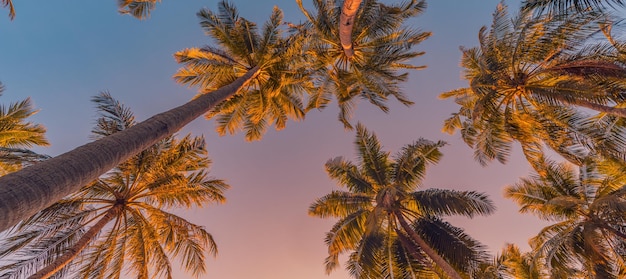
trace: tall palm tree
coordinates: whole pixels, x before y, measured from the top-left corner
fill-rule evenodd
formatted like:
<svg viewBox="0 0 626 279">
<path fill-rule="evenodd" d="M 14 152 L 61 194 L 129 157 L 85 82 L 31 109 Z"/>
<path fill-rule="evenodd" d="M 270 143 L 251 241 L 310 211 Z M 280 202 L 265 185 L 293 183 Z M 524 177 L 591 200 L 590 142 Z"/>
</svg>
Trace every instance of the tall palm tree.
<svg viewBox="0 0 626 279">
<path fill-rule="evenodd" d="M 329 160 L 326 164 L 326 170 L 331 178 L 348 189 L 333 191 L 329 194 L 316 200 L 309 208 L 309 215 L 325 218 L 335 217 L 340 219 L 326 235 L 329 254 L 326 260 L 326 269 L 328 273 L 338 266 L 338 258 L 340 254 L 351 251 L 348 268 L 356 278 L 402 278 L 414 278 L 426 269 L 438 271 L 452 278 L 461 278 L 458 271 L 468 272 L 486 256 L 481 245 L 457 228 L 444 221 L 439 217 L 451 215 L 462 215 L 470 217 L 489 214 L 495 209 L 492 202 L 483 194 L 472 191 L 462 191 L 435 189 L 416 190 L 421 184 L 427 166 L 438 162 L 442 155 L 439 150 L 445 143 L 441 141 L 433 142 L 422 139 L 406 146 L 392 158 L 381 147 L 376 135 L 369 132 L 359 123 L 355 142 L 358 153 L 357 165 L 340 157 Z"/>
<path fill-rule="evenodd" d="M 0 176 L 17 170 L 24 166 L 29 165 L 32 163 L 47 159 L 48 156 L 38 154 L 27 149 L 34 146 L 47 146 L 48 142 L 45 136 L 45 128 L 41 125 L 25 121 L 38 111 L 33 109 L 31 101 L 28 98 L 19 102 L 12 103 L 8 106 L 0 106 Z M 0 82 L 0 96 L 4 89 L 3 85 Z"/>
<path fill-rule="evenodd" d="M 224 104 L 231 104 L 237 100 L 258 100 L 259 107 L 252 107 L 253 101 L 246 102 L 245 109 L 254 110 L 250 130 L 257 129 L 261 122 L 255 124 L 254 120 L 261 121 L 260 112 L 267 108 L 278 109 L 275 105 L 270 106 L 259 101 L 274 101 L 278 98 L 289 98 L 285 94 L 277 94 L 271 96 L 258 96 L 269 92 L 260 90 L 254 85 L 261 82 L 268 88 L 276 88 L 279 92 L 284 93 L 286 89 L 282 82 L 285 76 L 296 75 L 285 63 L 293 63 L 298 61 L 298 39 L 283 38 L 278 26 L 281 11 L 275 10 L 271 20 L 266 26 L 261 38 L 263 48 L 256 48 L 256 54 L 247 56 L 247 64 L 228 74 L 220 75 L 219 89 L 212 91 L 206 86 L 202 88 L 204 92 L 188 103 L 154 116 L 130 128 L 79 147 L 69 152 L 0 178 L 0 231 L 8 228 L 77 190 L 94 180 L 102 174 L 150 146 L 171 135 L 193 120 L 208 112 L 218 104 L 227 110 Z M 213 38 L 219 41 L 232 39 L 236 41 L 252 42 L 247 37 L 260 38 L 252 33 L 233 32 L 247 30 L 240 26 L 246 22 L 248 27 L 251 23 L 243 19 L 231 21 L 229 15 L 234 14 L 234 7 L 223 0 L 219 5 L 220 13 L 225 15 L 223 20 L 228 24 L 213 26 L 205 26 L 213 37 L 219 30 L 230 31 Z M 300 114 L 294 111 L 281 112 L 267 111 L 272 117 L 286 113 Z M 209 52 L 197 51 L 188 51 L 188 57 L 196 54 L 208 55 Z M 245 88 L 252 88 L 256 95 L 243 92 Z M 199 15 L 212 14 L 209 10 L 202 10 Z M 182 60 L 187 56 L 180 52 L 177 57 Z M 202 81 L 207 79 L 190 77 L 190 80 Z M 284 118 L 279 118 L 275 120 L 280 126 Z M 176 75 L 176 79 L 181 79 L 183 70 Z M 247 49 L 237 46 L 240 51 Z"/>
<path fill-rule="evenodd" d="M 386 104 L 388 98 L 393 97 L 406 106 L 413 104 L 402 91 L 399 84 L 407 79 L 408 73 L 399 71 L 407 69 L 419 69 L 424 68 L 407 63 L 410 59 L 420 56 L 423 52 L 413 50 L 415 46 L 430 36 L 430 32 L 422 32 L 415 28 L 403 26 L 407 20 L 421 14 L 425 8 L 425 2 L 415 0 L 401 4 L 388 6 L 373 0 L 366 0 L 358 7 L 357 1 L 343 1 L 343 8 L 337 5 L 336 0 L 314 0 L 313 4 L 318 13 L 311 13 L 303 7 L 301 0 L 297 0 L 301 10 L 309 21 L 302 27 L 308 35 L 308 55 L 311 59 L 310 73 L 315 79 L 316 90 L 309 100 L 308 109 L 324 109 L 334 96 L 340 109 L 339 118 L 346 128 L 351 129 L 350 118 L 356 106 L 357 98 L 365 99 L 385 112 L 389 110 Z M 346 16 L 341 10 L 349 8 L 348 20 L 352 25 L 347 26 L 342 21 Z M 344 34 L 349 26 L 350 34 Z"/>
<path fill-rule="evenodd" d="M 577 157 L 580 150 L 564 150 L 562 146 L 571 146 L 575 138 L 580 147 L 624 157 L 624 128 L 604 118 L 590 118 L 589 111 L 620 118 L 626 117 L 623 97 L 626 69 L 623 64 L 615 59 L 615 49 L 607 45 L 588 46 L 593 42 L 593 35 L 600 32 L 598 24 L 607 17 L 596 13 L 574 14 L 565 18 L 554 19 L 548 16 L 534 17 L 527 11 L 522 11 L 518 16 L 510 18 L 505 7 L 501 2 L 495 11 L 492 25 L 489 31 L 484 26 L 479 33 L 480 46 L 463 50 L 462 65 L 464 69 L 464 76 L 470 86 L 443 93 L 440 98 L 453 98 L 461 108 L 444 123 L 444 131 L 451 133 L 460 129 L 464 141 L 475 149 L 475 158 L 483 164 L 495 159 L 505 163 L 514 141 L 521 143 L 524 153 L 531 163 L 541 157 L 545 145 L 569 159 Z"/>
<path fill-rule="evenodd" d="M 555 222 L 541 230 L 538 235 L 530 240 L 534 255 L 546 269 L 573 275 L 577 274 L 585 278 L 624 278 L 626 267 L 626 217 L 623 213 L 626 209 L 626 166 L 623 162 L 589 159 L 577 169 L 566 163 L 556 163 L 545 159 L 537 172 L 515 184 L 506 188 L 505 196 L 512 199 L 519 204 L 521 213 L 531 213 L 542 219 Z"/>
<path fill-rule="evenodd" d="M 208 178 L 206 168 L 210 165 L 203 138 L 187 136 L 179 140 L 169 137 L 152 146 L 87 186 L 47 208 L 15 227 L 0 247 L 0 256 L 9 256 L 13 263 L 0 268 L 0 278 L 48 278 L 56 274 L 84 278 L 118 278 L 125 265 L 138 278 L 171 277 L 171 256 L 179 257 L 183 268 L 197 276 L 205 271 L 204 260 L 206 250 L 214 256 L 218 251 L 211 235 L 201 226 L 192 223 L 168 211 L 168 209 L 179 207 L 203 206 L 209 203 L 221 203 L 225 201 L 223 191 L 229 187 L 223 181 Z M 133 113 L 106 93 L 93 98 L 102 114 L 93 132 L 95 136 L 101 138 L 128 128 L 135 124 Z"/>
</svg>

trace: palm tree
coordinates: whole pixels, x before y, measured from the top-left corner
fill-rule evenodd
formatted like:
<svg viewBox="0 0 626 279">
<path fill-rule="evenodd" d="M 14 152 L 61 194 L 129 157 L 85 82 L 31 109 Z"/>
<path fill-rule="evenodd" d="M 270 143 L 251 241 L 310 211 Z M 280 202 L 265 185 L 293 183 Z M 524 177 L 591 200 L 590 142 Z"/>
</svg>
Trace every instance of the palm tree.
<svg viewBox="0 0 626 279">
<path fill-rule="evenodd" d="M 353 44 L 352 37 L 352 33 L 357 12 L 363 0 L 344 0 L 342 5 L 338 28 L 341 45 L 344 51 L 345 56 L 348 60 L 351 59 L 354 54 Z M 301 2 L 298 3 L 301 5 Z"/>
<path fill-rule="evenodd" d="M 430 32 L 422 32 L 417 29 L 403 26 L 405 21 L 422 13 L 425 8 L 425 1 L 412 1 L 404 4 L 388 6 L 373 0 L 366 0 L 358 7 L 357 1 L 343 1 L 343 8 L 337 5 L 335 0 L 314 0 L 313 3 L 318 13 L 314 14 L 304 8 L 301 0 L 297 0 L 301 10 L 309 21 L 302 27 L 308 35 L 308 55 L 311 59 L 310 73 L 315 79 L 316 90 L 309 100 L 308 109 L 323 109 L 335 97 L 340 108 L 339 119 L 347 129 L 351 129 L 350 118 L 356 106 L 356 97 L 364 99 L 386 112 L 390 109 L 385 105 L 388 98 L 393 97 L 406 106 L 413 104 L 400 89 L 399 84 L 407 79 L 409 73 L 399 71 L 407 69 L 419 69 L 424 68 L 408 64 L 410 59 L 420 56 L 423 52 L 416 51 L 412 48 L 430 36 Z M 344 20 L 350 21 L 351 25 L 346 27 Z M 346 20 L 345 10 L 350 10 Z M 349 34 L 345 34 L 349 27 Z"/>
<path fill-rule="evenodd" d="M 38 112 L 32 108 L 32 102 L 28 98 L 19 102 L 11 103 L 8 107 L 4 106 L 0 106 L 0 176 L 17 170 L 22 167 L 48 158 L 48 156 L 38 154 L 27 149 L 34 146 L 47 146 L 48 142 L 45 136 L 45 128 L 41 125 L 30 122 L 25 122 L 27 118 Z M 4 89 L 0 82 L 0 96 Z"/>
<path fill-rule="evenodd" d="M 584 164 L 577 169 L 566 163 L 556 163 L 545 159 L 537 172 L 515 184 L 506 188 L 505 196 L 512 199 L 519 204 L 521 213 L 531 213 L 544 220 L 556 222 L 541 230 L 538 235 L 530 240 L 534 255 L 546 269 L 587 278 L 623 278 L 626 265 L 626 217 L 623 213 L 626 209 L 626 166 L 623 162 L 587 159 Z"/>
<path fill-rule="evenodd" d="M 593 41 L 593 35 L 600 32 L 597 24 L 607 17 L 596 13 L 574 14 L 566 18 L 555 19 L 548 16 L 532 17 L 530 12 L 522 11 L 517 17 L 509 18 L 504 4 L 499 4 L 495 12 L 491 29 L 483 27 L 479 33 L 480 46 L 462 50 L 463 54 L 462 63 L 465 78 L 470 86 L 441 94 L 440 98 L 454 98 L 460 109 L 444 122 L 444 131 L 451 133 L 460 129 L 464 141 L 475 150 L 475 157 L 482 165 L 495 159 L 501 162 L 506 162 L 514 141 L 520 142 L 525 155 L 531 163 L 541 157 L 543 144 L 571 160 L 576 158 L 581 149 L 590 148 L 594 151 L 624 157 L 624 146 L 619 145 L 624 139 L 624 128 L 604 117 L 590 118 L 589 111 L 620 118 L 626 117 L 626 110 L 623 106 L 624 79 L 626 71 L 622 63 L 615 59 L 615 48 L 605 45 L 589 46 Z M 574 140 L 579 144 L 577 150 L 564 150 L 562 146 L 573 146 Z"/>
<path fill-rule="evenodd" d="M 224 104 L 232 104 L 236 100 L 247 99 L 278 101 L 275 98 L 288 98 L 283 94 L 287 90 L 282 83 L 284 76 L 297 75 L 285 63 L 298 61 L 295 56 L 299 56 L 297 40 L 283 37 L 277 26 L 281 11 L 275 10 L 261 37 L 264 48 L 256 48 L 257 54 L 246 56 L 249 60 L 245 67 L 220 76 L 219 89 L 212 91 L 207 87 L 202 87 L 203 93 L 188 103 L 154 116 L 128 129 L 87 144 L 61 155 L 0 178 L 0 231 L 4 230 L 50 205 L 86 185 L 117 165 L 176 132 L 193 120 L 201 116 L 218 105 L 227 110 Z M 228 21 L 235 8 L 223 1 L 218 5 L 225 16 L 225 24 L 217 26 L 206 26 L 207 30 L 230 31 L 219 37 L 215 37 L 218 41 L 232 39 L 237 41 L 252 42 L 247 37 L 258 38 L 255 34 L 233 32 L 247 30 L 242 27 L 232 28 L 245 23 L 250 27 L 250 22 L 243 19 Z M 252 115 L 261 119 L 259 113 L 267 108 L 276 109 L 275 105 L 259 104 L 258 108 L 252 107 L 254 101 L 246 102 L 245 109 L 253 110 Z M 266 87 L 277 89 L 275 96 L 258 96 L 269 92 L 259 89 L 253 85 L 262 82 Z M 282 112 L 267 111 L 272 117 L 286 113 L 300 114 L 295 111 Z M 252 88 L 257 97 L 243 92 L 242 88 Z M 197 51 L 188 51 L 190 58 L 192 54 L 208 55 L 209 52 Z M 254 129 L 264 123 L 252 123 L 249 128 Z M 212 14 L 209 10 L 202 10 L 200 16 Z M 284 118 L 277 118 L 277 127 L 283 123 Z M 206 79 L 191 77 L 190 80 L 201 81 Z M 176 75 L 176 79 L 181 79 L 183 70 Z M 179 52 L 178 56 L 181 60 L 186 56 Z M 242 52 L 247 48 L 238 47 Z M 296 87 L 300 85 L 291 85 L 287 87 Z M 281 69 L 288 72 L 282 74 Z M 272 75 L 278 72 L 279 76 Z"/>
<path fill-rule="evenodd" d="M 309 215 L 324 218 L 335 217 L 340 219 L 326 235 L 329 254 L 326 260 L 326 269 L 328 273 L 338 266 L 338 258 L 340 254 L 351 251 L 348 268 L 356 278 L 381 278 L 386 275 L 392 278 L 414 278 L 427 268 L 433 271 L 439 271 L 452 278 L 461 278 L 457 270 L 468 272 L 480 262 L 485 256 L 482 246 L 459 229 L 444 221 L 439 217 L 456 214 L 470 217 L 489 214 L 495 210 L 492 202 L 483 194 L 472 191 L 462 191 L 435 189 L 417 190 L 424 177 L 427 166 L 438 162 L 442 155 L 439 150 L 445 143 L 441 141 L 435 142 L 421 139 L 404 147 L 393 158 L 389 158 L 389 152 L 382 151 L 377 136 L 358 124 L 355 143 L 358 151 L 358 163 L 355 164 L 340 157 L 329 160 L 326 164 L 326 171 L 333 180 L 346 187 L 347 191 L 337 190 L 316 200 L 309 208 Z"/>
<path fill-rule="evenodd" d="M 196 276 L 205 272 L 204 260 L 207 249 L 214 256 L 218 251 L 212 237 L 204 228 L 166 210 L 179 207 L 203 206 L 209 203 L 221 203 L 225 201 L 223 191 L 229 187 L 222 180 L 208 179 L 206 169 L 210 165 L 203 138 L 187 136 L 179 140 L 169 137 L 152 146 L 80 190 L 36 214 L 13 229 L 0 248 L 0 255 L 15 259 L 13 263 L 0 268 L 0 278 L 48 278 L 56 274 L 84 278 L 119 278 L 124 265 L 139 278 L 151 278 L 161 276 L 171 279 L 171 256 L 180 258 L 183 268 Z M 102 114 L 93 133 L 98 139 L 135 125 L 133 113 L 106 93 L 93 98 Z"/>
<path fill-rule="evenodd" d="M 185 49 L 176 53 L 175 57 L 183 66 L 174 76 L 177 82 L 190 86 L 198 86 L 201 95 L 231 83 L 237 78 L 258 65 L 257 74 L 246 83 L 246 88 L 235 96 L 219 103 L 207 113 L 207 118 L 216 117 L 217 130 L 220 135 L 232 134 L 239 130 L 246 130 L 246 140 L 259 140 L 269 125 L 274 124 L 277 130 L 284 128 L 288 119 L 300 120 L 304 118 L 303 95 L 312 89 L 312 84 L 303 63 L 303 40 L 306 35 L 298 32 L 285 39 L 280 28 L 283 21 L 282 11 L 275 7 L 269 21 L 263 26 L 263 32 L 259 33 L 256 24 L 238 16 L 236 8 L 226 2 L 221 2 L 218 14 L 204 8 L 198 13 L 203 29 L 217 41 L 218 47 L 209 46 Z"/>
<path fill-rule="evenodd" d="M 592 10 L 599 11 L 605 10 L 608 7 L 614 8 L 625 5 L 623 0 L 524 0 L 521 5 L 523 9 L 529 10 L 533 9 L 540 13 L 546 11 L 551 14 L 566 14 L 570 11 L 573 10 L 580 13 Z"/>
</svg>

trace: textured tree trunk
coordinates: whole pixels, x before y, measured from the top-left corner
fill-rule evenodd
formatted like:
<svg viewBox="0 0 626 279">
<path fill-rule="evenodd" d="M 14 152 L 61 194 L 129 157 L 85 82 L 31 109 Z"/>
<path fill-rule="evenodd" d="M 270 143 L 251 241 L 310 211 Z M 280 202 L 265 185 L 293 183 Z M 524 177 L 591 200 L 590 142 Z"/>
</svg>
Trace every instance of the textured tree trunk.
<svg viewBox="0 0 626 279">
<path fill-rule="evenodd" d="M 201 116 L 217 104 L 233 95 L 258 73 L 257 66 L 232 83 L 215 91 L 201 96 L 185 104 L 165 112 L 156 115 L 138 124 L 125 130 L 79 147 L 56 157 L 9 174 L 0 178 L 0 232 L 6 229 L 68 195 L 78 190 L 115 166 L 166 137 L 176 132 L 195 119 Z"/>
<path fill-rule="evenodd" d="M 458 272 L 446 261 L 432 248 L 414 231 L 404 218 L 400 211 L 394 213 L 398 219 L 400 224 L 403 229 L 410 237 L 422 250 L 426 255 L 432 259 L 434 263 L 442 269 L 444 273 L 448 275 L 449 278 L 456 279 L 462 279 Z"/>
<path fill-rule="evenodd" d="M 71 247 L 62 255 L 54 261 L 31 276 L 27 279 L 47 279 L 59 271 L 75 258 L 104 227 L 108 223 L 120 213 L 123 209 L 123 204 L 116 204 L 108 210 L 102 218 L 95 224 Z"/>
<path fill-rule="evenodd" d="M 354 52 L 352 38 L 352 33 L 354 25 L 354 20 L 357 12 L 362 0 L 344 0 L 341 11 L 340 19 L 339 30 L 340 41 L 345 54 L 349 58 L 353 57 Z"/>
</svg>

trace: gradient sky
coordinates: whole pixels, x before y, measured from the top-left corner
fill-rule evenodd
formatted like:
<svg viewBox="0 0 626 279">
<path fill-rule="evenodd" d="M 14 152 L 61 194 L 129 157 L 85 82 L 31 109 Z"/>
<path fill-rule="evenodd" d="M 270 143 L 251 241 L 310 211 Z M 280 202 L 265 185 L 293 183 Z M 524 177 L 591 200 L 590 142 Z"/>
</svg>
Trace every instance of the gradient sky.
<svg viewBox="0 0 626 279">
<path fill-rule="evenodd" d="M 89 134 L 97 116 L 90 98 L 102 91 L 107 91 L 133 110 L 139 121 L 183 103 L 195 96 L 195 90 L 176 84 L 171 77 L 179 67 L 171 56 L 175 51 L 212 43 L 200 28 L 195 13 L 202 7 L 216 9 L 218 1 L 166 0 L 158 6 L 150 19 L 142 21 L 116 13 L 115 0 L 75 1 L 15 1 L 17 18 L 9 22 L 6 9 L 0 10 L 0 80 L 7 87 L 0 101 L 4 105 L 30 96 L 40 111 L 32 120 L 46 126 L 51 146 L 35 150 L 50 155 L 61 154 L 89 141 Z M 302 122 L 289 122 L 285 131 L 270 130 L 260 142 L 245 142 L 242 135 L 219 137 L 214 131 L 214 122 L 203 119 L 196 120 L 179 133 L 205 134 L 213 164 L 211 172 L 214 177 L 226 180 L 233 188 L 226 193 L 227 204 L 177 212 L 206 227 L 219 244 L 219 256 L 208 260 L 208 273 L 200 278 L 217 279 L 244 278 L 281 279 L 350 278 L 343 268 L 326 277 L 322 261 L 326 256 L 324 234 L 336 220 L 324 220 L 307 216 L 307 208 L 317 198 L 339 187 L 327 177 L 323 166 L 326 161 L 337 156 L 355 159 L 354 132 L 345 131 L 337 119 L 337 110 L 333 102 L 325 111 L 312 111 Z M 413 62 L 417 65 L 427 65 L 428 69 L 411 72 L 410 81 L 404 85 L 405 92 L 416 104 L 408 108 L 395 101 L 390 102 L 391 113 L 386 114 L 367 103 L 360 103 L 354 118 L 376 133 L 387 151 L 394 153 L 401 147 L 421 137 L 433 140 L 445 140 L 450 144 L 443 149 L 444 156 L 440 164 L 429 169 L 423 187 L 485 191 L 496 202 L 497 212 L 489 217 L 446 219 L 486 245 L 495 253 L 508 241 L 528 250 L 527 242 L 544 224 L 535 217 L 517 214 L 518 206 L 502 197 L 503 187 L 514 183 L 531 170 L 517 149 L 506 166 L 495 163 L 483 168 L 473 160 L 471 149 L 461 141 L 459 134 L 451 135 L 441 133 L 442 121 L 459 108 L 450 100 L 438 100 L 439 93 L 466 86 L 466 82 L 461 79 L 459 46 L 476 46 L 479 27 L 491 24 L 491 15 L 500 0 L 430 0 L 425 14 L 409 22 L 420 29 L 433 32 L 433 36 L 417 47 L 427 53 Z M 287 21 L 298 22 L 305 20 L 294 0 L 259 1 L 255 0 L 233 0 L 242 16 L 259 23 L 264 22 L 275 4 L 284 10 Z M 507 1 L 514 13 L 520 1 Z M 175 278 L 188 278 L 182 272 Z"/>
</svg>

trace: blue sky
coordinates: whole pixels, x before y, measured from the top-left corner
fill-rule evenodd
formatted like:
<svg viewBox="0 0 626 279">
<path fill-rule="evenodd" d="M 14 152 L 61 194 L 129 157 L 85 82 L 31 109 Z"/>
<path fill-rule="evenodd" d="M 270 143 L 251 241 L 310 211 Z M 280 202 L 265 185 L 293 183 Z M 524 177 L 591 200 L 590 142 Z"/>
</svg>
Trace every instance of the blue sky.
<svg viewBox="0 0 626 279">
<path fill-rule="evenodd" d="M 0 81 L 7 87 L 0 101 L 4 104 L 30 97 L 40 111 L 32 120 L 46 126 L 51 146 L 36 151 L 56 156 L 87 142 L 96 117 L 90 98 L 102 91 L 107 91 L 131 108 L 139 120 L 184 103 L 195 95 L 195 90 L 176 84 L 171 77 L 179 67 L 173 59 L 173 53 L 184 48 L 212 44 L 200 28 L 195 13 L 203 6 L 215 10 L 218 1 L 166 0 L 160 4 L 149 19 L 142 21 L 116 13 L 115 0 L 75 1 L 16 1 L 17 17 L 11 22 L 6 16 L 7 10 L 0 10 Z M 228 204 L 179 212 L 209 229 L 219 245 L 219 257 L 208 260 L 208 273 L 201 278 L 268 278 L 279 279 L 348 278 L 348 274 L 341 269 L 326 277 L 323 267 L 326 249 L 323 243 L 324 233 L 330 229 L 335 220 L 320 220 L 307 215 L 308 204 L 337 187 L 325 174 L 323 166 L 328 159 L 338 156 L 354 159 L 353 132 L 346 131 L 336 119 L 337 111 L 333 102 L 324 112 L 312 111 L 303 122 L 290 122 L 284 131 L 271 131 L 259 142 L 245 142 L 242 135 L 219 137 L 214 130 L 214 122 L 203 119 L 196 120 L 179 133 L 205 134 L 213 165 L 211 175 L 226 180 L 233 188 L 227 192 Z M 459 69 L 460 46 L 475 47 L 480 27 L 489 24 L 498 0 L 467 1 L 459 0 L 428 1 L 426 13 L 409 22 L 423 31 L 433 31 L 434 35 L 416 48 L 427 53 L 413 62 L 417 65 L 427 65 L 428 69 L 412 72 L 403 89 L 416 104 L 408 108 L 392 100 L 388 115 L 366 103 L 360 103 L 354 117 L 376 133 L 387 151 L 394 153 L 402 146 L 422 137 L 433 140 L 445 140 L 450 144 L 443 149 L 444 156 L 440 164 L 430 169 L 423 187 L 481 191 L 489 194 L 499 208 L 491 217 L 447 219 L 497 252 L 507 242 L 515 242 L 527 251 L 527 240 L 543 225 L 536 218 L 517 214 L 517 205 L 502 198 L 502 189 L 529 173 L 529 167 L 517 151 L 506 165 L 492 164 L 484 168 L 472 159 L 472 151 L 460 140 L 460 136 L 441 133 L 442 121 L 458 108 L 450 101 L 436 98 L 442 92 L 465 86 Z M 265 21 L 274 5 L 283 9 L 287 21 L 296 22 L 305 20 L 294 0 L 267 1 L 233 0 L 242 16 L 259 23 Z M 514 13 L 519 1 L 507 1 Z"/>
</svg>

